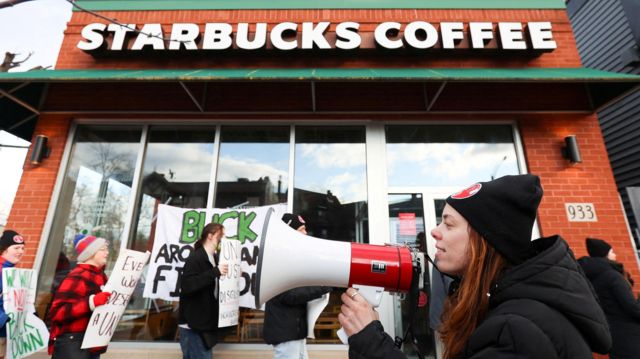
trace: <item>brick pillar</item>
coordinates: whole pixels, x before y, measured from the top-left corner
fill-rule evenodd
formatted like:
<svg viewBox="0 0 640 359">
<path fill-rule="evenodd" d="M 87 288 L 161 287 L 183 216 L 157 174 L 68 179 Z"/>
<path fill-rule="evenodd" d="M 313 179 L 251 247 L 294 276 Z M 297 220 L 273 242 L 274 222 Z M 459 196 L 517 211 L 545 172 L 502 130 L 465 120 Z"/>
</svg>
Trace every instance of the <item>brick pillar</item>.
<svg viewBox="0 0 640 359">
<path fill-rule="evenodd" d="M 26 243 L 26 252 L 18 267 L 32 268 L 36 256 L 46 217 L 67 139 L 70 123 L 70 118 L 60 115 L 55 116 L 43 115 L 39 119 L 34 132 L 34 140 L 37 135 L 48 135 L 48 145 L 51 149 L 50 157 L 42 160 L 40 165 L 32 165 L 29 160 L 33 146 L 29 149 L 20 183 L 7 224 L 6 228 L 15 230 L 24 236 Z"/>
</svg>

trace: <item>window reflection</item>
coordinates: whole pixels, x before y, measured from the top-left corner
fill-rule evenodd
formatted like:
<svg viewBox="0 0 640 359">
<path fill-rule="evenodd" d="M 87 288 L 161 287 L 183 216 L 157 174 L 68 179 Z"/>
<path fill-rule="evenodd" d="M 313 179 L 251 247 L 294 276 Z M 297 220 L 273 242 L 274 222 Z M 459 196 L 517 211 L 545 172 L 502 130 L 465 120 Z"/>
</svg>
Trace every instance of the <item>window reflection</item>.
<svg viewBox="0 0 640 359">
<path fill-rule="evenodd" d="M 287 202 L 290 141 L 290 126 L 262 126 L 258 127 L 222 126 L 221 135 L 216 187 L 215 208 L 243 208 L 282 203 Z M 264 312 L 240 307 L 239 322 L 237 326 L 226 329 L 223 341 L 229 343 L 239 343 L 263 342 L 263 332 Z"/>
<path fill-rule="evenodd" d="M 311 236 L 343 241 L 368 242 L 368 224 L 365 131 L 364 127 L 343 127 L 301 126 L 296 128 L 295 169 L 294 211 L 299 213 L 308 221 L 307 230 Z"/>
<path fill-rule="evenodd" d="M 145 160 L 143 166 L 140 191 L 136 204 L 136 216 L 127 248 L 142 251 L 152 250 L 155 231 L 157 209 L 160 203 L 185 208 L 206 208 L 213 156 L 215 129 L 206 127 L 198 128 L 152 127 L 149 131 Z M 162 340 L 167 341 L 175 341 L 177 330 L 177 302 L 143 298 L 143 290 L 147 279 L 145 270 L 115 331 L 113 340 L 128 341 Z"/>
<path fill-rule="evenodd" d="M 390 126 L 386 127 L 388 182 L 390 186 L 465 186 L 478 181 L 486 181 L 506 175 L 519 173 L 512 127 L 508 125 L 425 125 L 421 126 Z"/>
<path fill-rule="evenodd" d="M 308 234 L 315 237 L 333 240 L 368 243 L 368 223 L 366 163 L 365 128 L 360 126 L 340 127 L 316 126 L 297 126 L 296 131 L 294 193 L 293 211 L 305 218 Z M 308 343 L 340 343 L 336 333 L 340 326 L 337 317 L 341 303 L 340 299 L 341 291 L 334 291 L 330 296 L 329 303 L 321 314 L 315 328 L 316 338 Z"/>
<path fill-rule="evenodd" d="M 288 126 L 252 127 L 224 126 L 221 130 L 221 139 L 216 188 L 215 208 L 229 208 L 252 207 L 287 202 L 290 130 Z"/>
<path fill-rule="evenodd" d="M 42 264 L 36 305 L 38 314 L 43 318 L 52 298 L 52 294 L 65 276 L 76 264 L 76 254 L 73 244 L 73 236 L 84 231 L 106 238 L 114 250 L 110 251 L 109 265 L 113 265 L 120 246 L 120 238 L 126 222 L 134 170 L 141 137 L 141 128 L 121 127 L 82 126 L 78 128 L 67 171 L 58 202 L 50 236 L 47 242 L 47 251 Z"/>
<path fill-rule="evenodd" d="M 428 233 L 425 233 L 424 207 L 422 194 L 418 193 L 392 194 L 388 196 L 389 207 L 390 243 L 406 245 L 426 253 Z M 418 308 L 412 307 L 410 301 L 400 299 L 394 295 L 393 303 L 396 333 L 405 333 L 412 318 L 429 318 L 429 306 L 426 305 Z M 436 358 L 434 336 L 434 332 L 428 327 L 428 320 L 420 320 L 413 323 L 413 331 L 418 341 L 417 345 L 425 358 Z M 401 350 L 410 358 L 416 358 L 417 356 L 414 346 L 404 345 Z M 430 288 L 430 276 L 426 275 L 424 279 L 425 288 Z"/>
</svg>

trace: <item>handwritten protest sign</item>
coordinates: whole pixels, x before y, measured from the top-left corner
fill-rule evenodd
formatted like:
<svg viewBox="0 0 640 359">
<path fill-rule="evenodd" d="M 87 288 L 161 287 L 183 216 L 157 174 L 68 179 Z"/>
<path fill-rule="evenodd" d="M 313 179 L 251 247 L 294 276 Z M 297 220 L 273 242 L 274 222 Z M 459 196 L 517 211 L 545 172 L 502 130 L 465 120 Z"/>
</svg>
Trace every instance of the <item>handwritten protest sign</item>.
<svg viewBox="0 0 640 359">
<path fill-rule="evenodd" d="M 218 327 L 226 327 L 238 324 L 240 292 L 239 287 L 239 282 L 241 278 L 241 265 L 240 261 L 241 251 L 241 243 L 237 240 L 231 240 L 227 238 L 223 238 L 221 242 L 221 252 L 219 258 L 220 264 L 228 263 L 228 274 L 220 278 L 219 285 L 219 310 Z"/>
<path fill-rule="evenodd" d="M 241 262 L 240 293 L 240 306 L 254 309 L 255 303 L 254 295 L 255 291 L 256 265 L 259 255 L 259 246 L 262 229 L 266 215 L 269 209 L 273 208 L 276 212 L 272 218 L 280 218 L 286 211 L 286 205 L 279 204 L 271 206 L 256 207 L 248 209 L 186 209 L 163 205 L 158 205 L 158 213 L 154 243 L 143 295 L 146 298 L 179 301 L 179 285 L 183 267 L 186 260 L 193 249 L 193 244 L 199 237 L 205 225 L 212 222 L 223 224 L 225 228 L 225 234 L 228 238 L 238 241 L 241 246 L 240 258 Z"/>
<path fill-rule="evenodd" d="M 49 338 L 49 333 L 44 323 L 34 314 L 35 310 L 34 303 L 37 279 L 37 275 L 33 270 L 29 269 L 5 268 L 2 273 L 4 308 L 10 320 L 7 324 L 7 345 L 6 358 L 14 359 L 18 359 L 26 357 L 35 352 L 47 347 Z"/>
<path fill-rule="evenodd" d="M 126 250 L 119 255 L 109 279 L 103 290 L 112 293 L 108 301 L 105 305 L 98 307 L 94 310 L 89 322 L 81 348 L 83 349 L 88 348 L 107 346 L 110 340 L 138 282 L 145 266 L 149 259 L 150 253 L 146 253 L 130 250 Z"/>
</svg>

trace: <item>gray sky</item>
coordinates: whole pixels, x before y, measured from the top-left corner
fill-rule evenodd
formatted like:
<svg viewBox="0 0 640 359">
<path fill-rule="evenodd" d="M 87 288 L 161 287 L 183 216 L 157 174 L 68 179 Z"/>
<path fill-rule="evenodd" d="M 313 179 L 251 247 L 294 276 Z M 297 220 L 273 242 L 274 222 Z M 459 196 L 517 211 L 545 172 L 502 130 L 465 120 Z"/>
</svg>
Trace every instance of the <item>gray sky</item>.
<svg viewBox="0 0 640 359">
<path fill-rule="evenodd" d="M 34 0 L 7 8 L 0 9 L 0 61 L 4 59 L 4 55 L 7 51 L 20 54 L 15 60 L 23 60 L 30 52 L 34 52 L 30 59 L 12 71 L 24 71 L 39 65 L 45 67 L 50 65 L 53 69 L 61 44 L 64 30 L 71 15 L 71 5 L 64 0 Z M 21 176 L 27 149 L 0 147 L 0 167 L 2 171 L 0 178 L 0 225 L 5 225 Z M 3 131 L 0 131 L 0 144 L 18 146 L 28 146 L 29 142 L 22 140 Z"/>
</svg>

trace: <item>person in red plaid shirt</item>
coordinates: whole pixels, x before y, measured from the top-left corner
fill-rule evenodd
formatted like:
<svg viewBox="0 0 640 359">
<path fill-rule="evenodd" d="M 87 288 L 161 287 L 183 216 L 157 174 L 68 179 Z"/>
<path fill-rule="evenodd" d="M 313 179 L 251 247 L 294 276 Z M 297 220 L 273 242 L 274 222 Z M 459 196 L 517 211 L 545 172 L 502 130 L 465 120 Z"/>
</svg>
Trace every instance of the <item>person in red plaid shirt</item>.
<svg viewBox="0 0 640 359">
<path fill-rule="evenodd" d="M 54 296 L 52 304 L 48 314 L 51 325 L 50 331 L 49 352 L 53 359 L 98 359 L 101 353 L 106 352 L 106 347 L 84 349 L 80 348 L 93 310 L 97 307 L 106 304 L 111 293 L 102 291 L 102 287 L 106 284 L 107 280 L 104 270 L 109 253 L 108 242 L 103 238 L 82 234 L 75 236 L 74 243 L 78 264 L 61 283 Z"/>
</svg>

